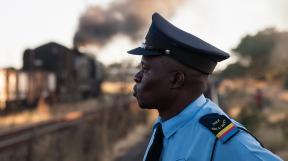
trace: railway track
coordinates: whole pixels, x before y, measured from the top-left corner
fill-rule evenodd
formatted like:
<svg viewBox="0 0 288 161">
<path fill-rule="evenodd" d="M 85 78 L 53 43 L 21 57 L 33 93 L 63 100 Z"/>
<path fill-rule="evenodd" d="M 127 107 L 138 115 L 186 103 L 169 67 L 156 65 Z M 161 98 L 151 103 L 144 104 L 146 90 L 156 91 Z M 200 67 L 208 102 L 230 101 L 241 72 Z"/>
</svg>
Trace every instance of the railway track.
<svg viewBox="0 0 288 161">
<path fill-rule="evenodd" d="M 64 117 L 34 124 L 14 129 L 1 132 L 0 133 L 0 152 L 8 148 L 12 148 L 19 145 L 20 144 L 27 144 L 34 139 L 41 136 L 50 134 L 59 131 L 74 127 L 74 126 L 78 125 L 83 121 L 88 120 L 92 120 L 97 118 L 97 113 L 100 114 L 96 111 L 92 111 L 88 112 L 71 112 L 65 115 Z"/>
</svg>

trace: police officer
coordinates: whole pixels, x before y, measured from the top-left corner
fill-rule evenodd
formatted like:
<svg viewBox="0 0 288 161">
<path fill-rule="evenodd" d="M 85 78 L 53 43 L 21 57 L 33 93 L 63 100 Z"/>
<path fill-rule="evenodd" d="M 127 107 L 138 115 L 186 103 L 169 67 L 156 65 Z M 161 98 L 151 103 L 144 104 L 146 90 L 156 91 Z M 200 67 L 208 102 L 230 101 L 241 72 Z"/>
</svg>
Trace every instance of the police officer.
<svg viewBox="0 0 288 161">
<path fill-rule="evenodd" d="M 212 73 L 217 63 L 228 58 L 229 55 L 204 41 L 175 27 L 157 13 L 154 13 L 152 17 L 152 23 L 141 47 L 128 51 L 128 53 L 136 55 L 142 55 L 141 66 L 141 70 L 136 74 L 134 79 L 136 83 L 133 94 L 137 99 L 139 106 L 144 109 L 157 109 L 160 114 L 153 127 L 153 133 L 144 156 L 143 161 L 246 161 L 280 161 L 281 159 L 263 147 L 242 125 L 230 118 L 215 104 L 210 100 L 204 97 L 203 93 L 207 87 L 207 83 L 208 75 Z"/>
</svg>

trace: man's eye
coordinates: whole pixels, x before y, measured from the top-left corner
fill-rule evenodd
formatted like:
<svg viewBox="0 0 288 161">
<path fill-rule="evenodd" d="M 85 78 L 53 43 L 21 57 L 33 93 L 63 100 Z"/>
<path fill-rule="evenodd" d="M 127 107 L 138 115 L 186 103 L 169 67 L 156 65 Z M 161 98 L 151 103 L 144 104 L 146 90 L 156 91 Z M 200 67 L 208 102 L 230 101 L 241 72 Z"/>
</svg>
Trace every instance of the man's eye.
<svg viewBox="0 0 288 161">
<path fill-rule="evenodd" d="M 144 66 L 142 66 L 142 70 L 145 72 L 148 71 L 148 68 Z"/>
<path fill-rule="evenodd" d="M 147 69 L 147 66 L 143 65 L 141 65 L 142 70 L 143 69 Z"/>
</svg>

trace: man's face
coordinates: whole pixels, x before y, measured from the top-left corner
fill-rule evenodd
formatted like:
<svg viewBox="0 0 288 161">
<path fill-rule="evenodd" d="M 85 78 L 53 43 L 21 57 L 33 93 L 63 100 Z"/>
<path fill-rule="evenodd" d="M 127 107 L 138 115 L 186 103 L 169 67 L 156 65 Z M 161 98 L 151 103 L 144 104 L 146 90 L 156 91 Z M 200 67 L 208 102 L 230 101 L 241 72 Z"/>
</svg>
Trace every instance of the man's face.
<svg viewBox="0 0 288 161">
<path fill-rule="evenodd" d="M 169 85 L 168 74 L 169 72 L 167 67 L 163 61 L 166 59 L 162 56 L 143 56 L 141 62 L 141 66 L 140 71 L 135 74 L 134 80 L 136 83 L 134 87 L 134 92 L 133 94 L 136 98 L 140 107 L 146 109 L 151 109 L 156 108 L 156 109 L 162 104 L 167 101 L 166 99 L 169 94 Z"/>
</svg>

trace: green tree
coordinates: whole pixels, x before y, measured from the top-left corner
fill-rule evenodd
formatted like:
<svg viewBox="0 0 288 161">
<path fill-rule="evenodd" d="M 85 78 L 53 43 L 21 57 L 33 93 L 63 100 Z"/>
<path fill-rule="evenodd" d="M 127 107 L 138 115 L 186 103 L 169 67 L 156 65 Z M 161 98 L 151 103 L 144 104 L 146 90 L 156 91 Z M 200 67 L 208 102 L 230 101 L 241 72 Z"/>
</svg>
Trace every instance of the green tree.
<svg viewBox="0 0 288 161">
<path fill-rule="evenodd" d="M 252 36 L 250 35 L 245 36 L 241 41 L 239 45 L 235 48 L 233 50 L 237 55 L 239 59 L 242 64 L 246 64 L 248 68 L 247 72 L 251 75 L 253 75 L 259 77 L 265 77 L 265 71 L 267 71 L 271 53 L 275 44 L 275 39 L 276 31 L 273 29 L 267 29 L 257 33 L 257 34 Z"/>
<path fill-rule="evenodd" d="M 238 62 L 228 65 L 226 69 L 222 72 L 222 76 L 226 78 L 242 77 L 246 76 L 246 72 L 248 69 L 247 67 L 243 65 L 239 62 Z"/>
<path fill-rule="evenodd" d="M 287 71 L 288 67 L 288 32 L 280 32 L 273 28 L 269 28 L 264 30 L 260 31 L 254 35 L 247 35 L 243 37 L 237 47 L 231 50 L 236 54 L 238 60 L 236 63 L 228 66 L 225 71 L 224 70 L 225 75 L 231 76 L 250 76 L 256 78 L 269 78 L 267 79 L 282 78 Z"/>
</svg>

